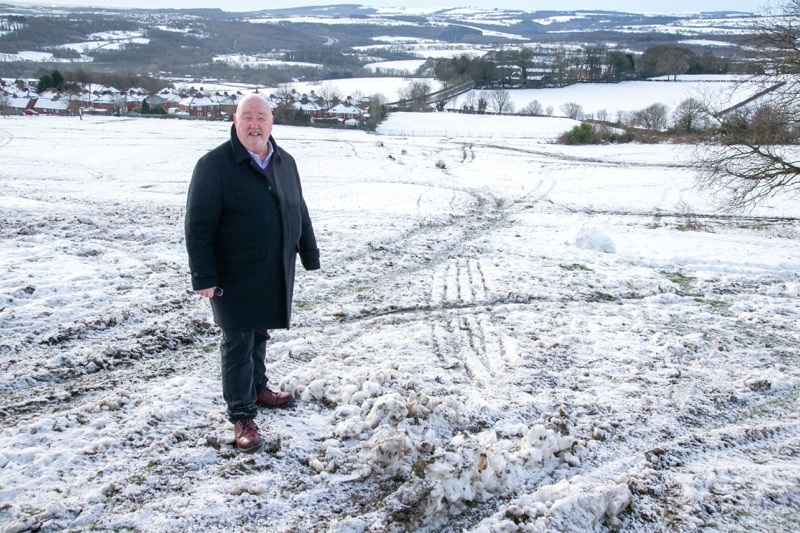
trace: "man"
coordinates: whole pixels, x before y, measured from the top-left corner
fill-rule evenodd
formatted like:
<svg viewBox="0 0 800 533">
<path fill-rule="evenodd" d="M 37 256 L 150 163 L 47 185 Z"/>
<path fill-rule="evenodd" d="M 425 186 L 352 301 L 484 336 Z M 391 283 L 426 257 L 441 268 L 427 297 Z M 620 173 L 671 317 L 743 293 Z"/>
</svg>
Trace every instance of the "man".
<svg viewBox="0 0 800 533">
<path fill-rule="evenodd" d="M 265 358 L 268 329 L 289 328 L 297 254 L 306 270 L 320 269 L 319 254 L 312 225 L 303 196 L 295 160 L 276 144 L 272 136 L 273 116 L 269 103 L 256 92 L 243 98 L 237 106 L 230 139 L 200 158 L 195 166 L 188 194 L 185 222 L 185 233 L 193 289 L 197 294 L 210 299 L 215 322 L 222 329 L 221 354 L 222 386 L 229 419 L 234 425 L 235 446 L 246 452 L 257 450 L 263 442 L 254 420 L 258 406 L 275 408 L 290 405 L 294 397 L 288 392 L 273 392 L 267 385 Z"/>
</svg>

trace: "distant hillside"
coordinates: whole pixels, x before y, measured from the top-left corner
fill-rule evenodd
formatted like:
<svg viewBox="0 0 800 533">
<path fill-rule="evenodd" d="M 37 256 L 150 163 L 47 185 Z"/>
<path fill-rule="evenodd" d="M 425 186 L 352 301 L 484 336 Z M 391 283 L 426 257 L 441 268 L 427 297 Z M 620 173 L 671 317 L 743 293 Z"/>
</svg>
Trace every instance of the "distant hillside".
<svg viewBox="0 0 800 533">
<path fill-rule="evenodd" d="M 437 10 L 375 9 L 356 4 L 263 10 L 246 13 L 231 13 L 216 9 L 117 10 L 113 9 L 36 7 L 0 4 L 0 73 L 6 76 L 35 75 L 40 68 L 53 68 L 53 63 L 64 63 L 104 70 L 216 77 L 245 82 L 277 83 L 299 79 L 307 80 L 372 75 L 364 66 L 375 62 L 436 57 L 471 49 L 477 53 L 523 46 L 550 47 L 608 47 L 637 54 L 657 44 L 680 44 L 699 54 L 710 53 L 735 60 L 745 56 L 740 44 L 756 20 L 754 15 L 735 12 L 702 13 L 695 16 L 650 15 L 603 11 L 533 11 L 458 8 Z"/>
</svg>

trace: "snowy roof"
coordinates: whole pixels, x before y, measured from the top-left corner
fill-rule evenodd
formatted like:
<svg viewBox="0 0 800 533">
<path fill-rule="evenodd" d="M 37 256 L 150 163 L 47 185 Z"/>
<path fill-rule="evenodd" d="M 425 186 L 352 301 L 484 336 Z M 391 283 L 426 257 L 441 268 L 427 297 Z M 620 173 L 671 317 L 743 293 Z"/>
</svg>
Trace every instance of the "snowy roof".
<svg viewBox="0 0 800 533">
<path fill-rule="evenodd" d="M 34 109 L 59 110 L 65 110 L 69 108 L 70 101 L 66 99 L 55 99 L 57 100 L 41 98 L 36 101 L 34 105 Z"/>
<path fill-rule="evenodd" d="M 334 114 L 349 114 L 358 115 L 362 114 L 362 110 L 354 106 L 342 104 L 338 104 L 328 111 Z"/>
<path fill-rule="evenodd" d="M 219 103 L 206 96 L 190 96 L 179 101 L 180 105 L 191 107 L 200 107 L 215 106 L 219 106 Z"/>
<path fill-rule="evenodd" d="M 47 90 L 37 95 L 40 97 L 38 98 L 47 99 L 52 99 L 56 98 L 60 95 L 57 91 L 51 90 Z"/>
<path fill-rule="evenodd" d="M 221 105 L 237 105 L 241 99 L 243 95 L 235 94 L 216 94 L 210 97 L 210 98 Z"/>
<path fill-rule="evenodd" d="M 101 85 L 96 85 L 92 84 L 90 85 L 92 92 L 103 93 L 107 93 L 120 94 L 121 92 L 120 90 L 114 87 Z"/>
<path fill-rule="evenodd" d="M 171 102 L 172 101 L 168 99 L 159 94 L 155 94 L 155 95 L 148 96 L 144 99 L 150 104 L 162 104 Z"/>
<path fill-rule="evenodd" d="M 308 112 L 318 111 L 321 108 L 316 103 L 310 102 L 303 103 L 299 101 L 297 101 L 292 104 L 291 108 L 298 110 L 302 110 Z"/>
<path fill-rule="evenodd" d="M 102 94 L 100 95 L 93 95 L 92 103 L 103 104 L 114 104 L 118 103 L 122 100 L 119 96 L 110 94 Z"/>
<path fill-rule="evenodd" d="M 140 102 L 143 100 L 151 98 L 145 93 L 144 94 L 132 93 L 126 93 L 125 98 L 126 101 L 131 102 Z"/>
<path fill-rule="evenodd" d="M 16 109 L 23 109 L 27 108 L 32 100 L 31 98 L 23 97 L 22 98 L 18 97 L 9 97 L 6 101 L 7 106 Z"/>
</svg>

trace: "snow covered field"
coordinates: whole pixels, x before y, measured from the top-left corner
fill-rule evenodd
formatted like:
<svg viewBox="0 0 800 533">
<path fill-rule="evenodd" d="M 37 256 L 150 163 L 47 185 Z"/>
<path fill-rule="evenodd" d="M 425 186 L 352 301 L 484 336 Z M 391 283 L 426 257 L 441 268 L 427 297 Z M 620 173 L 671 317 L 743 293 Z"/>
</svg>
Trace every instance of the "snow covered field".
<svg viewBox="0 0 800 533">
<path fill-rule="evenodd" d="M 628 81 L 615 84 L 603 83 L 575 84 L 560 88 L 518 89 L 508 91 L 509 102 L 513 104 L 515 112 L 520 112 L 534 101 L 538 101 L 543 112 L 550 109 L 555 116 L 564 115 L 563 106 L 568 103 L 574 103 L 580 105 L 584 113 L 596 116 L 604 112 L 610 120 L 617 120 L 620 112 L 632 112 L 642 110 L 653 104 L 662 104 L 666 106 L 670 115 L 681 102 L 690 98 L 712 102 L 719 109 L 724 109 L 729 105 L 743 101 L 758 90 L 752 86 L 734 84 L 731 76 L 722 75 L 718 76 L 680 76 L 678 81 L 656 80 Z M 453 99 L 446 105 L 446 109 L 459 110 L 466 104 L 471 103 L 474 107 L 478 97 L 482 95 L 491 103 L 491 91 L 476 90 L 474 89 Z"/>
<path fill-rule="evenodd" d="M 186 187 L 196 159 L 228 136 L 226 123 L 94 117 L 52 118 L 0 118 L 0 523 L 4 531 L 45 530 L 233 531 L 254 527 L 267 531 L 734 531 L 789 531 L 800 525 L 800 200 L 781 198 L 746 215 L 716 212 L 711 199 L 693 190 L 681 147 L 666 145 L 567 147 L 546 143 L 563 130 L 553 119 L 540 122 L 549 133 L 534 140 L 375 136 L 359 132 L 276 127 L 276 140 L 296 156 L 322 251 L 323 270 L 299 274 L 293 329 L 275 332 L 268 353 L 273 384 L 294 392 L 299 402 L 290 410 L 258 415 L 268 446 L 250 456 L 233 450 L 221 394 L 217 340 L 207 303 L 190 292 L 182 229 Z"/>
</svg>

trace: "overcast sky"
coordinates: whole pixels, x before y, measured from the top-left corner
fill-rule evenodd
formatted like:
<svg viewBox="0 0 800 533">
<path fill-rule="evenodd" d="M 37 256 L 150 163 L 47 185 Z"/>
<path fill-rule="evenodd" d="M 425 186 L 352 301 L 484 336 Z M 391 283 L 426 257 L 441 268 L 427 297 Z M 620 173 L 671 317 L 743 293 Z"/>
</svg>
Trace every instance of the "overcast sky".
<svg viewBox="0 0 800 533">
<path fill-rule="evenodd" d="M 679 0 L 655 2 L 644 0 L 466 0 L 462 2 L 443 0 L 375 0 L 367 2 L 361 2 L 357 0 L 249 0 L 55 0 L 44 2 L 19 2 L 19 4 L 39 3 L 54 6 L 86 6 L 154 8 L 220 8 L 227 11 L 252 11 L 277 8 L 316 5 L 329 5 L 351 3 L 377 7 L 395 6 L 416 7 L 428 7 L 432 6 L 453 7 L 473 6 L 478 7 L 494 7 L 529 11 L 544 10 L 603 10 L 624 11 L 640 13 L 667 12 L 693 13 L 701 11 L 732 10 L 751 12 L 758 12 L 770 0 Z"/>
</svg>

